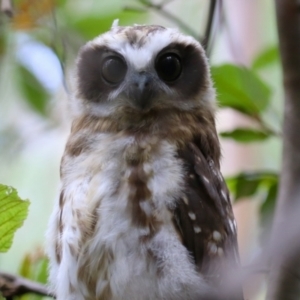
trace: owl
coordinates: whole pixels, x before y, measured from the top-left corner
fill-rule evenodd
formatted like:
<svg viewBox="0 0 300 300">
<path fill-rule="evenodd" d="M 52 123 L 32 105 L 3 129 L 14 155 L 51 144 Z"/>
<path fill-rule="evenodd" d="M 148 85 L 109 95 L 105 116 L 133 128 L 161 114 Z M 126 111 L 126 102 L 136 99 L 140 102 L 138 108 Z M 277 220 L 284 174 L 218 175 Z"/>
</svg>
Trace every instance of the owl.
<svg viewBox="0 0 300 300">
<path fill-rule="evenodd" d="M 210 295 L 221 288 L 224 281 L 224 270 L 235 271 L 239 264 L 236 225 L 226 185 L 220 171 L 220 146 L 215 126 L 215 93 L 206 56 L 202 47 L 194 38 L 184 35 L 177 30 L 154 25 L 121 27 L 114 23 L 110 31 L 99 36 L 82 47 L 77 58 L 76 87 L 74 100 L 74 116 L 70 134 L 61 163 L 61 186 L 60 195 L 50 219 L 48 235 L 48 252 L 50 259 L 50 280 L 52 290 L 59 300 L 186 300 L 209 299 Z M 229 299 L 243 299 L 241 292 Z"/>
</svg>

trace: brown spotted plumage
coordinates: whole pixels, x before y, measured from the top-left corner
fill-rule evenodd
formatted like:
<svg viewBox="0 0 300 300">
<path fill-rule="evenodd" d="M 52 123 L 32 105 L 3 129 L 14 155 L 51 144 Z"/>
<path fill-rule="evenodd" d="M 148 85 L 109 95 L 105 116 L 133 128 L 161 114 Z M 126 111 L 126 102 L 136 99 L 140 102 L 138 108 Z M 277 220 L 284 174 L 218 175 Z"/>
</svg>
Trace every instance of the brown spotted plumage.
<svg viewBox="0 0 300 300">
<path fill-rule="evenodd" d="M 58 300 L 206 300 L 221 293 L 218 299 L 243 300 L 242 291 L 226 298 L 222 292 L 228 274 L 235 272 L 239 265 L 235 222 L 226 185 L 220 172 L 220 147 L 214 123 L 215 103 L 215 94 L 206 57 L 200 44 L 192 38 L 183 35 L 176 30 L 157 26 L 137 26 L 128 27 L 115 26 L 107 33 L 86 44 L 80 51 L 77 63 L 77 88 L 73 103 L 74 115 L 71 131 L 61 164 L 61 192 L 49 224 L 50 282 Z"/>
</svg>

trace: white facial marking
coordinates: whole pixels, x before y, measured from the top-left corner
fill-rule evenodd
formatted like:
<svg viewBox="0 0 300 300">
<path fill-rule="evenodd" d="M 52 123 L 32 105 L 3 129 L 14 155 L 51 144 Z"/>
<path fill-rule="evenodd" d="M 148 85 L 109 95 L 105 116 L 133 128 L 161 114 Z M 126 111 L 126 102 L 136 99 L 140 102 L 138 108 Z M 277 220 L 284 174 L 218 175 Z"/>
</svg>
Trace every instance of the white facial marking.
<svg viewBox="0 0 300 300">
<path fill-rule="evenodd" d="M 218 242 L 219 241 L 222 239 L 221 233 L 217 231 L 214 231 L 213 234 L 213 239 Z"/>
<path fill-rule="evenodd" d="M 192 179 L 194 179 L 196 177 L 192 174 L 191 173 L 189 177 Z"/>
<path fill-rule="evenodd" d="M 188 214 L 191 220 L 196 220 L 196 216 L 193 212 L 189 212 Z"/>
</svg>

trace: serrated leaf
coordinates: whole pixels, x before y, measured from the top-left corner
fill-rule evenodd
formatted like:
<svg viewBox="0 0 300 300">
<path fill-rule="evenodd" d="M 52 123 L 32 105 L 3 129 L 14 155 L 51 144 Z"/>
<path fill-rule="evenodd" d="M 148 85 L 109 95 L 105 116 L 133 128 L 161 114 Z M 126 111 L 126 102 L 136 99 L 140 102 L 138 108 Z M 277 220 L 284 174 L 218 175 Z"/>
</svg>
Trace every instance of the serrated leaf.
<svg viewBox="0 0 300 300">
<path fill-rule="evenodd" d="M 243 143 L 247 143 L 261 141 L 266 140 L 270 135 L 270 134 L 260 130 L 248 128 L 238 128 L 232 131 L 221 132 L 220 135 L 224 138 L 229 138 L 233 139 L 238 142 Z"/>
<path fill-rule="evenodd" d="M 265 50 L 258 55 L 254 60 L 252 66 L 253 69 L 260 69 L 268 66 L 274 63 L 279 61 L 279 51 L 277 46 L 273 46 Z"/>
<path fill-rule="evenodd" d="M 46 110 L 49 98 L 49 94 L 48 93 L 44 87 L 32 73 L 26 68 L 21 65 L 18 66 L 20 88 L 22 92 L 30 106 L 36 110 L 39 114 L 46 115 Z"/>
<path fill-rule="evenodd" d="M 244 172 L 232 177 L 226 179 L 227 184 L 234 198 L 234 201 L 238 201 L 244 198 L 252 196 L 257 193 L 259 187 L 268 187 L 278 181 L 278 174 L 271 172 Z"/>
<path fill-rule="evenodd" d="M 12 244 L 14 234 L 17 229 L 22 226 L 23 223 L 27 216 L 28 212 L 29 200 L 22 200 L 18 195 L 16 189 L 11 187 L 0 184 L 0 252 L 4 252 L 8 251 Z"/>
<path fill-rule="evenodd" d="M 220 66 L 216 66 L 211 68 L 212 77 L 216 87 L 218 96 L 218 100 L 221 107 L 229 107 L 251 116 L 259 114 L 266 109 L 270 102 L 271 90 L 253 71 L 244 67 L 230 64 L 225 64 Z"/>
</svg>

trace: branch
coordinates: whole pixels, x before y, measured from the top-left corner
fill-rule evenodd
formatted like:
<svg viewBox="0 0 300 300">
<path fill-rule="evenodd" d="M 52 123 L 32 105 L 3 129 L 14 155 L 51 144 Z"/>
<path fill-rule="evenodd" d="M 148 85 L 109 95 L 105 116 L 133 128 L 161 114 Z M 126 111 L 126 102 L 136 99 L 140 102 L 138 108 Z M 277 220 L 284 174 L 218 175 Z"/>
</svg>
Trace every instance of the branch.
<svg viewBox="0 0 300 300">
<path fill-rule="evenodd" d="M 177 25 L 184 31 L 188 34 L 196 38 L 197 40 L 197 33 L 188 25 L 179 18 L 165 10 L 163 8 L 169 1 L 160 5 L 152 3 L 149 1 L 140 0 L 139 2 L 146 8 L 151 9 L 162 15 L 164 17 Z M 124 6 L 124 10 L 135 11 L 144 11 L 139 8 L 128 6 Z"/>
<path fill-rule="evenodd" d="M 289 221 L 291 213 L 297 215 L 297 223 L 293 225 L 299 233 L 298 223 L 300 204 L 300 192 L 299 188 L 300 176 L 300 140 L 299 136 L 300 120 L 300 54 L 300 24 L 299 1 L 295 0 L 275 0 L 279 40 L 280 52 L 282 61 L 284 88 L 285 93 L 283 137 L 283 158 L 281 174 L 281 179 L 274 224 L 273 228 L 271 249 L 279 251 L 273 247 L 278 239 L 282 240 L 286 233 L 291 231 L 291 225 Z M 271 256 L 271 264 L 267 296 L 267 300 L 298 300 L 300 293 L 300 262 L 299 251 L 290 251 Z M 285 244 L 284 247 L 291 247 L 291 244 Z"/>
<path fill-rule="evenodd" d="M 206 26 L 205 33 L 204 37 L 202 41 L 202 44 L 206 52 L 207 52 L 208 47 L 209 45 L 211 34 L 213 22 L 215 13 L 217 0 L 210 0 L 210 2 L 208 18 Z"/>
<path fill-rule="evenodd" d="M 33 293 L 38 295 L 45 296 L 55 297 L 48 292 L 47 288 L 43 285 L 39 283 L 31 281 L 21 277 L 2 272 L 0 272 L 0 291 L 4 297 L 9 298 L 16 296 L 20 296 L 29 293 Z"/>
</svg>

